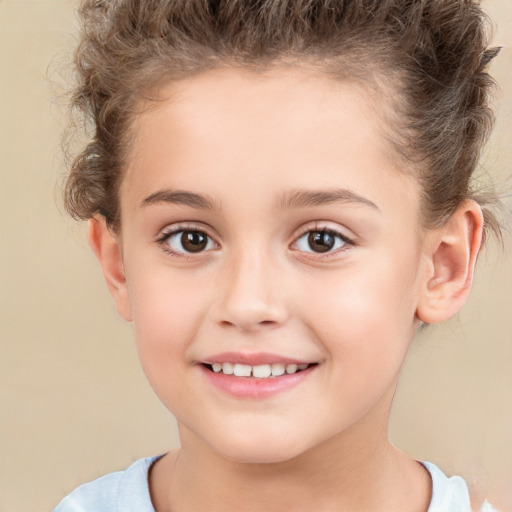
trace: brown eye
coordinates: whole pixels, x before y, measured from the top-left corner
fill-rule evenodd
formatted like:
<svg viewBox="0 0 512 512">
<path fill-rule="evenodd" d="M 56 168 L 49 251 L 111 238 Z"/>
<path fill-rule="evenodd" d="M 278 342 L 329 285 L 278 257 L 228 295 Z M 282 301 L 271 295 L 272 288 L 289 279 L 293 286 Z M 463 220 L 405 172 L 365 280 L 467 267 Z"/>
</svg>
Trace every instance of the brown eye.
<svg viewBox="0 0 512 512">
<path fill-rule="evenodd" d="M 312 250 L 316 252 L 326 252 L 330 250 L 334 247 L 335 241 L 334 237 L 330 233 L 323 231 L 317 231 L 315 232 L 310 232 L 308 239 L 308 243 Z"/>
<path fill-rule="evenodd" d="M 181 239 L 181 243 L 184 249 L 189 252 L 199 252 L 205 249 L 207 245 L 207 237 L 203 233 L 197 232 L 183 232 Z"/>
<path fill-rule="evenodd" d="M 207 234 L 201 231 L 191 230 L 179 230 L 165 236 L 160 243 L 163 243 L 168 246 L 173 253 L 184 254 L 189 253 L 199 253 L 212 248 L 216 245 Z"/>
<path fill-rule="evenodd" d="M 305 233 L 299 238 L 295 244 L 297 248 L 301 251 L 312 253 L 322 253 L 333 252 L 338 249 L 343 248 L 352 243 L 340 233 L 330 229 L 320 230 L 312 230 Z"/>
</svg>

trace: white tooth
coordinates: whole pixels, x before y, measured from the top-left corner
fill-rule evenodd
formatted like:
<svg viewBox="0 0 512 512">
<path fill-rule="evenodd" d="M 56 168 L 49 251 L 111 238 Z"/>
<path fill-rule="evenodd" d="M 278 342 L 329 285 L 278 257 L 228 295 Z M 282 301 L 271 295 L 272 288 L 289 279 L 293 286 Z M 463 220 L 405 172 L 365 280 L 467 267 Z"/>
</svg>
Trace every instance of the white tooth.
<svg viewBox="0 0 512 512">
<path fill-rule="evenodd" d="M 265 365 L 254 366 L 252 369 L 252 373 L 253 377 L 260 378 L 266 378 L 270 376 L 272 372 L 271 366 L 267 364 L 263 364 Z"/>
<path fill-rule="evenodd" d="M 234 371 L 235 376 L 244 377 L 249 377 L 251 374 L 252 367 L 250 365 L 236 364 L 235 364 L 233 368 L 233 373 Z"/>
<path fill-rule="evenodd" d="M 280 363 L 273 363 L 272 366 L 271 371 L 273 376 L 279 376 L 284 374 L 285 372 L 285 365 Z"/>
<path fill-rule="evenodd" d="M 299 370 L 303 370 L 307 368 L 308 366 L 308 364 L 299 364 L 298 367 Z"/>
<path fill-rule="evenodd" d="M 286 366 L 286 373 L 288 374 L 292 374 L 296 372 L 298 368 L 298 365 L 294 364 L 289 364 L 287 365 Z"/>
<path fill-rule="evenodd" d="M 222 369 L 222 364 L 220 363 L 213 363 L 212 366 L 213 371 L 217 373 L 219 373 Z"/>
<path fill-rule="evenodd" d="M 222 365 L 222 369 L 223 373 L 229 375 L 233 374 L 234 370 L 233 365 L 230 363 L 223 363 Z"/>
</svg>

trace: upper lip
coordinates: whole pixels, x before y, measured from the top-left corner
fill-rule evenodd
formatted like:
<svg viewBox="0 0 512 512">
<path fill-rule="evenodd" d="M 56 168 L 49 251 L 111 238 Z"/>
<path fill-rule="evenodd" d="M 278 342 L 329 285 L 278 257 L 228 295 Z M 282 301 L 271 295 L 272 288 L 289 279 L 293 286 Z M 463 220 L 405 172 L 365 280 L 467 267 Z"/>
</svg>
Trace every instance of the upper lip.
<svg viewBox="0 0 512 512">
<path fill-rule="evenodd" d="M 276 363 L 289 364 L 309 364 L 312 362 L 269 353 L 251 353 L 229 352 L 217 354 L 200 361 L 204 364 L 222 363 L 243 364 L 253 366 Z"/>
</svg>

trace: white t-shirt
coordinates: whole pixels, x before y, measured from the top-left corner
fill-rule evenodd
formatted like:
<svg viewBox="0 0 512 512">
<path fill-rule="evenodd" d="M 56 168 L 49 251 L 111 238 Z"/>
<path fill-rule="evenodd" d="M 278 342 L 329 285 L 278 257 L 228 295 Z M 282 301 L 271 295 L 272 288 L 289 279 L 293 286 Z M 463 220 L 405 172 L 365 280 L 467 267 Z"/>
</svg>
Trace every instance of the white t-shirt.
<svg viewBox="0 0 512 512">
<path fill-rule="evenodd" d="M 138 460 L 125 470 L 108 474 L 93 481 L 81 485 L 61 501 L 54 512 L 155 512 L 151 502 L 148 483 L 148 471 L 153 462 L 160 457 L 151 457 Z M 459 476 L 453 476 L 449 478 L 435 465 L 429 462 L 422 462 L 431 475 L 433 492 L 431 502 L 427 512 L 472 512 L 469 495 L 468 488 L 463 478 Z M 497 512 L 486 501 L 479 512 Z"/>
</svg>

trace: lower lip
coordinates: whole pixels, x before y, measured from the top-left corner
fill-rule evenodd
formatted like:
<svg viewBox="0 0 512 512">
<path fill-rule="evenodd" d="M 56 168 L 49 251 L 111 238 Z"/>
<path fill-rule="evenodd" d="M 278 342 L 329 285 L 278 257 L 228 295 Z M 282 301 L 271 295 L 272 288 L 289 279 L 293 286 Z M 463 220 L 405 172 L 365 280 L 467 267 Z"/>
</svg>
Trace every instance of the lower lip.
<svg viewBox="0 0 512 512">
<path fill-rule="evenodd" d="M 267 378 L 241 377 L 237 377 L 233 375 L 227 375 L 221 372 L 215 373 L 204 366 L 200 365 L 201 370 L 210 383 L 219 389 L 236 398 L 259 399 L 270 397 L 293 388 L 309 377 L 317 365 L 310 366 L 306 369 L 290 375 L 286 374 L 279 376 Z"/>
</svg>

